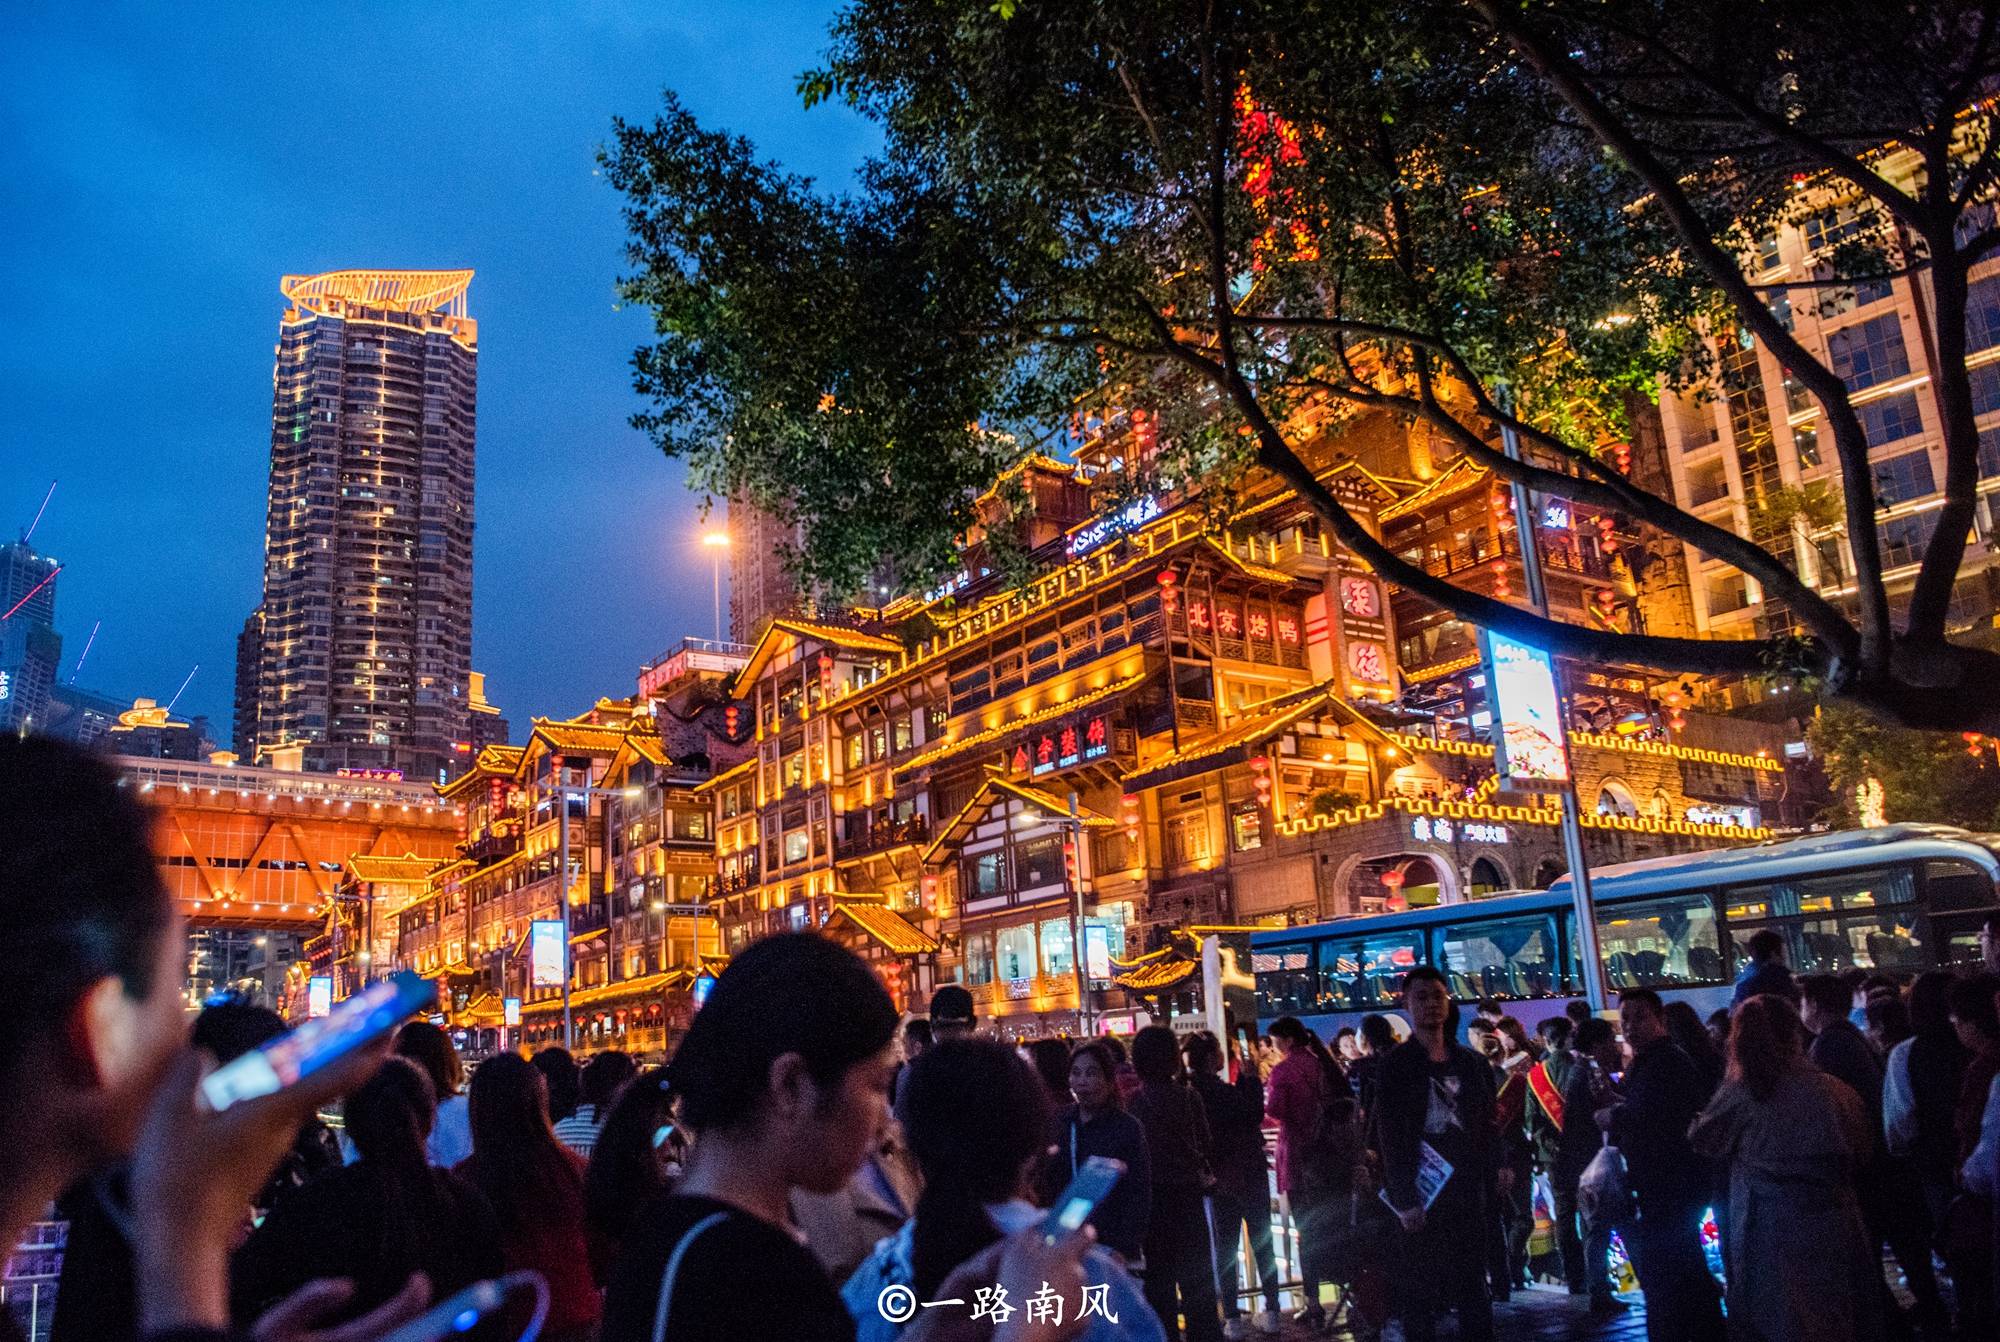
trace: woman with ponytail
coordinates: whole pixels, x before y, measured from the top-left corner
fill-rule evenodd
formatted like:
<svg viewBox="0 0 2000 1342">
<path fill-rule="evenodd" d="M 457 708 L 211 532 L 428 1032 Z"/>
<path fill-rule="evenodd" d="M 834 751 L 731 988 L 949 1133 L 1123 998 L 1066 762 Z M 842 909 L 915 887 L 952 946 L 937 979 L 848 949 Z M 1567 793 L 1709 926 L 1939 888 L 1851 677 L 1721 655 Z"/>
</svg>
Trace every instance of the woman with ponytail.
<svg viewBox="0 0 2000 1342">
<path fill-rule="evenodd" d="M 1278 1123 L 1277 1160 L 1277 1188 L 1293 1221 L 1302 1225 L 1311 1218 L 1307 1203 L 1313 1182 L 1306 1164 L 1317 1148 L 1331 1106 L 1338 1100 L 1352 1099 L 1352 1091 L 1345 1075 L 1317 1035 L 1294 1016 L 1285 1016 L 1273 1022 L 1267 1032 L 1282 1057 L 1267 1081 L 1266 1114 Z M 1325 1327 L 1327 1316 L 1320 1298 L 1320 1282 L 1306 1264 L 1307 1258 L 1316 1258 L 1311 1245 L 1301 1245 L 1303 1311 L 1301 1317 L 1314 1329 Z"/>
<path fill-rule="evenodd" d="M 505 1270 L 493 1210 L 485 1197 L 463 1177 L 429 1164 L 426 1146 L 437 1102 L 430 1078 L 413 1063 L 393 1056 L 345 1102 L 344 1122 L 359 1158 L 352 1164 L 322 1173 L 279 1203 L 238 1252 L 232 1266 L 234 1316 L 245 1322 L 311 1280 L 345 1278 L 354 1284 L 344 1315 L 358 1317 L 398 1294 L 416 1273 L 428 1279 L 433 1300 Z"/>
<path fill-rule="evenodd" d="M 956 1267 L 1003 1237 L 1033 1225 L 1045 1214 L 1025 1197 L 1049 1132 L 1049 1100 L 1034 1070 L 1008 1046 L 989 1039 L 959 1038 L 932 1045 L 910 1066 L 901 1115 L 909 1147 L 926 1180 L 913 1219 L 896 1235 L 883 1241 L 848 1281 L 842 1296 L 857 1325 L 857 1342 L 888 1342 L 902 1331 L 877 1308 L 885 1288 L 907 1286 L 919 1301 L 934 1298 Z M 1165 1335 L 1132 1278 L 1107 1250 L 1093 1247 L 1084 1258 L 1084 1279 L 1091 1287 L 1106 1287 L 1108 1318 L 1092 1316 L 1085 1342 L 1156 1342 Z"/>
</svg>

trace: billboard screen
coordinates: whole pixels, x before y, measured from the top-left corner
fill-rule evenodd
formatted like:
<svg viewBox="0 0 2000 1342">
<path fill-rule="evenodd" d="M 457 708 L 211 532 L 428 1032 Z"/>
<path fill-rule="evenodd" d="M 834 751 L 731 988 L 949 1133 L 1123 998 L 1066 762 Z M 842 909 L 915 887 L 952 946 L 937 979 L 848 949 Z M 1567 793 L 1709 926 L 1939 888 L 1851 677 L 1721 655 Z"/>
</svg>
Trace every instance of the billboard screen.
<svg viewBox="0 0 2000 1342">
<path fill-rule="evenodd" d="M 530 926 L 529 954 L 530 958 L 530 983 L 533 988 L 562 987 L 566 972 L 566 948 L 564 944 L 563 925 L 560 920 L 534 920 Z"/>
<path fill-rule="evenodd" d="M 503 1000 L 503 1024 L 509 1027 L 518 1026 L 521 1022 L 521 999 L 517 997 L 508 997 Z"/>
<path fill-rule="evenodd" d="M 1570 782 L 1570 769 L 1552 659 L 1545 651 L 1497 634 L 1485 634 L 1488 651 L 1498 773 L 1507 787 L 1530 790 L 1558 790 Z"/>
<path fill-rule="evenodd" d="M 308 986 L 307 1013 L 309 1019 L 328 1016 L 332 1009 L 332 994 L 333 982 L 330 975 L 315 975 L 310 978 Z"/>
<path fill-rule="evenodd" d="M 1089 978 L 1095 980 L 1109 980 L 1112 976 L 1113 968 L 1111 963 L 1110 928 L 1101 923 L 1093 922 L 1085 925 L 1086 970 Z"/>
</svg>

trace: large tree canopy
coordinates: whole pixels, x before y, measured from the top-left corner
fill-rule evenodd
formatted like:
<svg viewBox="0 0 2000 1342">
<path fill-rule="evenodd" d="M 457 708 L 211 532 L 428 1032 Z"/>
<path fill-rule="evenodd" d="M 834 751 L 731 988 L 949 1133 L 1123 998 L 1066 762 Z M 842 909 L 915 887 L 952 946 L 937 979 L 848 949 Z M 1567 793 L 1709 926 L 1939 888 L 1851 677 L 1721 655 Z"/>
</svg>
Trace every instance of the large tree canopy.
<svg viewBox="0 0 2000 1342">
<path fill-rule="evenodd" d="M 881 124 L 886 145 L 852 192 L 836 196 L 759 161 L 748 143 L 703 129 L 674 101 L 652 126 L 618 123 L 605 170 L 628 200 L 634 269 L 626 293 L 655 311 L 658 341 L 638 354 L 637 380 L 654 405 L 639 421 L 713 493 L 749 499 L 803 524 L 802 568 L 834 591 L 852 591 L 884 570 L 912 583 L 951 569 L 976 497 L 1014 457 L 1073 416 L 1144 431 L 1162 450 L 1149 468 L 1218 493 L 1258 469 L 1296 488 L 1339 540 L 1388 578 L 1475 622 L 1581 657 L 1679 672 L 1808 674 L 1838 694 L 1921 724 L 1982 727 L 2000 720 L 2000 656 L 1947 643 L 1943 621 L 1973 510 L 1977 447 L 1964 355 L 1966 270 L 1996 239 L 1976 223 L 1993 186 L 1985 123 L 1991 5 L 1737 4 L 1665 0 L 1133 1 L 1116 5 L 879 0 L 843 12 L 824 68 L 801 77 L 806 99 L 841 98 Z M 1454 585 L 1387 550 L 1319 483 L 1290 428 L 1307 414 L 1402 416 L 1506 478 L 1627 517 L 1742 569 L 1797 621 L 1768 640 L 1728 641 L 1622 633 L 1562 623 Z M 1892 628 L 1875 535 L 1876 502 L 1859 420 L 1838 377 L 1800 345 L 1740 269 L 1752 238 L 1832 185 L 1859 194 L 1883 224 L 1858 229 L 1828 280 L 1927 269 L 1937 325 L 1947 502 L 1904 627 Z M 1840 464 L 1859 581 L 1850 607 L 1836 607 L 1796 574 L 1788 539 L 1767 549 L 1635 485 L 1602 455 L 1631 392 L 1715 377 L 1710 339 L 1763 341 L 1821 403 Z M 1528 445 L 1518 462 L 1492 445 L 1502 425 Z M 1884 177 L 1885 150 L 1921 165 Z"/>
</svg>

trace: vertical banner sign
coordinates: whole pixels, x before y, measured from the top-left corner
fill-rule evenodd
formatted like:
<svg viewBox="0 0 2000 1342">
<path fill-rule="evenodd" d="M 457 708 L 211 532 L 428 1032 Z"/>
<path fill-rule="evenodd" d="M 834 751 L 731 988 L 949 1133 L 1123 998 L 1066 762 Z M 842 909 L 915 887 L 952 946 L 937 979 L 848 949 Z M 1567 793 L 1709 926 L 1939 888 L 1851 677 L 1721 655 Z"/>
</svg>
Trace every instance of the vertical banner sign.
<svg viewBox="0 0 2000 1342">
<path fill-rule="evenodd" d="M 1570 768 L 1552 660 L 1547 652 L 1491 632 L 1486 635 L 1494 723 L 1497 770 L 1507 788 L 1532 791 L 1561 791 L 1571 780 Z"/>
<path fill-rule="evenodd" d="M 517 1027 L 521 1022 L 521 1011 L 522 1003 L 520 997 L 505 997 L 503 1001 L 503 1024 L 509 1027 Z"/>
<path fill-rule="evenodd" d="M 530 986 L 538 988 L 559 987 L 563 984 L 566 972 L 566 949 L 563 936 L 563 923 L 559 920 L 536 920 L 530 923 Z"/>
<path fill-rule="evenodd" d="M 330 975 L 314 975 L 308 980 L 307 1013 L 309 1019 L 329 1016 L 332 1009 L 332 997 L 333 981 Z"/>
</svg>

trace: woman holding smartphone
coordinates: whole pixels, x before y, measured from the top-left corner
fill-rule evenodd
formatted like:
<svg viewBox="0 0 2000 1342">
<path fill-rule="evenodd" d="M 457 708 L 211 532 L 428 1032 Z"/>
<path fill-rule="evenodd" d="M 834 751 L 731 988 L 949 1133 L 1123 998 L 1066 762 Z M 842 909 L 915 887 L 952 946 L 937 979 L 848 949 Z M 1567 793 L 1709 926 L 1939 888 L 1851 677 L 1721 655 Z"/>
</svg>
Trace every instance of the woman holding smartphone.
<svg viewBox="0 0 2000 1342">
<path fill-rule="evenodd" d="M 862 1163 L 886 1120 L 898 1012 L 876 974 L 854 954 L 821 936 L 802 933 L 766 937 L 733 958 L 692 1023 L 668 1070 L 694 1141 L 682 1176 L 671 1192 L 648 1208 L 610 1276 L 601 1335 L 604 1342 L 706 1342 L 714 1338 L 769 1337 L 795 1342 L 853 1342 L 856 1327 L 835 1287 L 794 1233 L 788 1203 L 794 1187 L 827 1194 L 840 1188 Z M 1024 1300 L 1045 1280 L 1076 1299 L 1087 1238 L 1072 1235 L 1050 1245 L 1032 1231 L 976 1258 L 967 1268 Z M 1000 1342 L 1073 1336 L 1079 1328 L 1028 1324 L 1023 1310 L 994 1333 Z M 910 1338 L 946 1336 L 968 1316 L 941 1309 L 922 1312 Z"/>
</svg>

